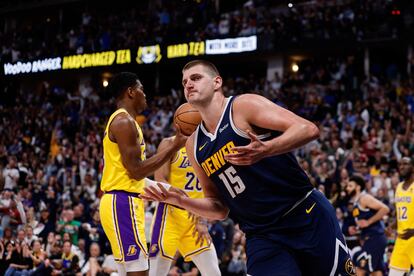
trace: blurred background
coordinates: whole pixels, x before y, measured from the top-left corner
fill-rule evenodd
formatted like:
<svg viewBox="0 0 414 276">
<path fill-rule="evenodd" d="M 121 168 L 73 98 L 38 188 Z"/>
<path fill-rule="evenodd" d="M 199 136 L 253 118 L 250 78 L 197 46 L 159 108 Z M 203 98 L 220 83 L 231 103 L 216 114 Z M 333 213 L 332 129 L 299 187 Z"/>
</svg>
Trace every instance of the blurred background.
<svg viewBox="0 0 414 276">
<path fill-rule="evenodd" d="M 254 92 L 316 123 L 320 127 L 321 137 L 296 152 L 297 157 L 313 183 L 333 204 L 350 248 L 358 245 L 359 236 L 349 234 L 348 229 L 353 220 L 345 186 L 351 174 L 361 173 L 367 182 L 366 190 L 391 208 L 391 212 L 383 222 L 388 226 L 395 221 L 394 191 L 401 180 L 397 164 L 403 156 L 414 156 L 413 116 L 414 108 L 413 48 L 414 36 L 414 2 L 393 0 L 292 1 L 236 0 L 183 0 L 131 1 L 119 0 L 115 2 L 64 0 L 7 0 L 0 3 L 0 184 L 1 193 L 0 202 L 0 275 L 16 263 L 43 275 L 67 275 L 91 273 L 90 258 L 97 258 L 103 273 L 114 275 L 113 256 L 99 221 L 98 207 L 101 194 L 99 187 L 103 164 L 102 141 L 105 123 L 114 108 L 114 103 L 106 94 L 106 87 L 115 73 L 123 71 L 136 72 L 144 86 L 149 106 L 137 119 L 144 129 L 148 157 L 154 153 L 161 139 L 172 134 L 172 116 L 176 108 L 184 101 L 181 83 L 181 69 L 184 64 L 193 59 L 207 59 L 217 66 L 223 78 L 226 96 Z M 231 220 L 219 222 L 210 221 L 209 228 L 215 244 L 223 275 L 246 275 L 245 236 Z M 395 238 L 395 230 L 388 228 L 388 245 L 383 259 L 388 262 Z M 199 274 L 193 266 L 178 259 L 176 265 L 181 271 Z M 149 202 L 146 215 L 149 229 L 154 206 Z M 67 268 L 63 256 L 77 256 Z M 30 255 L 42 256 L 42 262 L 33 262 Z"/>
</svg>

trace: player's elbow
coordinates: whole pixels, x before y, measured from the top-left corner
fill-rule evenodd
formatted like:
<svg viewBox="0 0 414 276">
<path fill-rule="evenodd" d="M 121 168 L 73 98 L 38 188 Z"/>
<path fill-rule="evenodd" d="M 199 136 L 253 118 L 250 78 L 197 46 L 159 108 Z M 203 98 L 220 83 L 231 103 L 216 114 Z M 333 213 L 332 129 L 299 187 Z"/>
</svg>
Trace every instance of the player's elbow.
<svg viewBox="0 0 414 276">
<path fill-rule="evenodd" d="M 383 206 L 384 212 L 385 214 L 389 214 L 390 210 L 390 208 L 389 207 L 385 205 L 384 208 Z"/>
<path fill-rule="evenodd" d="M 208 215 L 208 219 L 216 221 L 221 221 L 226 219 L 228 215 L 228 213 L 224 213 L 223 211 L 223 213 L 215 212 L 215 213 L 210 215 L 209 217 Z"/>
<path fill-rule="evenodd" d="M 314 124 L 312 123 L 308 123 L 306 126 L 306 132 L 310 140 L 314 140 L 319 138 L 320 134 L 319 128 Z"/>
<path fill-rule="evenodd" d="M 139 181 L 143 179 L 147 176 L 144 171 L 134 168 L 126 168 L 128 173 L 129 177 L 135 180 Z"/>
</svg>

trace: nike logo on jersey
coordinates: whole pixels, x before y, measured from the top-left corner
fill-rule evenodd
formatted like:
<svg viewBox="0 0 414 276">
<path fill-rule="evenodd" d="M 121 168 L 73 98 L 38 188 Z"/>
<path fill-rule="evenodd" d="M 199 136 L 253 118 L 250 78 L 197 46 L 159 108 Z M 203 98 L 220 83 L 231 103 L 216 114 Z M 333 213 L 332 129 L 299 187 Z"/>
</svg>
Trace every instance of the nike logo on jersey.
<svg viewBox="0 0 414 276">
<path fill-rule="evenodd" d="M 310 208 L 306 209 L 306 213 L 309 214 L 312 210 L 316 204 L 316 201 Z"/>
<path fill-rule="evenodd" d="M 219 128 L 219 133 L 223 132 L 228 126 L 228 123 L 221 128 Z"/>
<path fill-rule="evenodd" d="M 199 147 L 199 151 L 201 151 L 208 143 L 209 142 L 205 142 L 202 146 Z"/>
</svg>

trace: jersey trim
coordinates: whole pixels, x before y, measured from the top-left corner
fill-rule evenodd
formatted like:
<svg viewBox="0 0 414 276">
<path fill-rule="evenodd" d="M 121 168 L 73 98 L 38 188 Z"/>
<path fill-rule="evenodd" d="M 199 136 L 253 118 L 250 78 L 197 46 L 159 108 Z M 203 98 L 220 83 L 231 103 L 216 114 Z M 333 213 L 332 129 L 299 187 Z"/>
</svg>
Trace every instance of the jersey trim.
<svg viewBox="0 0 414 276">
<path fill-rule="evenodd" d="M 197 150 L 198 138 L 198 134 L 200 130 L 200 125 L 201 125 L 203 124 L 199 124 L 195 132 L 194 140 L 193 143 L 194 145 L 193 150 L 194 158 L 198 166 L 201 167 L 201 166 L 198 160 L 197 155 Z"/>
<path fill-rule="evenodd" d="M 404 189 L 403 185 L 404 187 L 404 181 L 403 181 L 398 184 L 400 187 L 401 191 L 406 192 L 410 190 L 408 189 L 410 189 L 413 184 L 414 186 L 414 182 L 413 182 L 409 185 L 407 189 Z M 398 186 L 397 187 L 398 189 Z"/>
<path fill-rule="evenodd" d="M 284 217 L 294 210 L 297 206 L 301 204 L 304 200 L 310 196 L 313 191 L 317 191 L 316 190 L 315 188 L 312 188 L 304 197 L 300 199 L 286 212 L 281 216 Z"/>
<path fill-rule="evenodd" d="M 109 128 L 112 122 L 115 118 L 118 115 L 122 113 L 126 113 L 130 116 L 128 112 L 124 108 L 120 108 L 118 109 L 112 114 L 108 120 L 105 130 L 105 131 L 108 136 L 109 141 L 111 141 L 113 143 L 109 138 Z"/>
<path fill-rule="evenodd" d="M 226 101 L 225 107 L 222 113 L 219 121 L 217 125 L 215 131 L 214 129 L 214 134 L 212 134 L 206 130 L 202 122 L 200 125 L 200 128 L 204 134 L 205 135 L 210 138 L 210 141 L 214 141 L 215 140 L 217 136 L 217 132 L 218 132 L 222 121 L 226 112 L 228 106 L 231 101 L 232 96 L 228 98 L 227 99 L 227 103 Z"/>
<path fill-rule="evenodd" d="M 234 132 L 238 135 L 244 138 L 249 139 L 250 139 L 249 135 L 244 131 L 238 128 L 237 127 L 234 122 L 233 120 L 232 113 L 233 101 L 231 104 L 231 106 L 229 112 L 229 118 L 230 124 Z M 271 133 L 264 133 L 266 134 L 258 135 L 257 136 L 260 141 L 261 140 L 265 139 L 271 136 Z"/>
</svg>

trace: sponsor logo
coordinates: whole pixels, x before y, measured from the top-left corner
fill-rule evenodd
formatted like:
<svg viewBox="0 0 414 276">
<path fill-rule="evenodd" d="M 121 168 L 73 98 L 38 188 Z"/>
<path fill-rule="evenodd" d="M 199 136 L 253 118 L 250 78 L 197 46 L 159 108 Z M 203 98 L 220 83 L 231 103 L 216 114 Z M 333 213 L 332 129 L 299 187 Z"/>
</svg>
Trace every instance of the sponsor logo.
<svg viewBox="0 0 414 276">
<path fill-rule="evenodd" d="M 219 133 L 221 133 L 227 128 L 229 124 L 228 123 L 221 128 L 219 128 Z"/>
<path fill-rule="evenodd" d="M 308 214 L 312 211 L 316 204 L 316 201 L 310 208 L 306 209 L 306 213 Z"/>
<path fill-rule="evenodd" d="M 160 45 L 158 43 L 157 45 L 147 46 L 143 46 L 138 48 L 136 62 L 139 64 L 145 64 L 158 63 L 161 59 L 162 58 Z"/>
<path fill-rule="evenodd" d="M 209 142 L 205 142 L 202 146 L 199 147 L 199 151 L 201 151 L 208 143 Z"/>
</svg>

